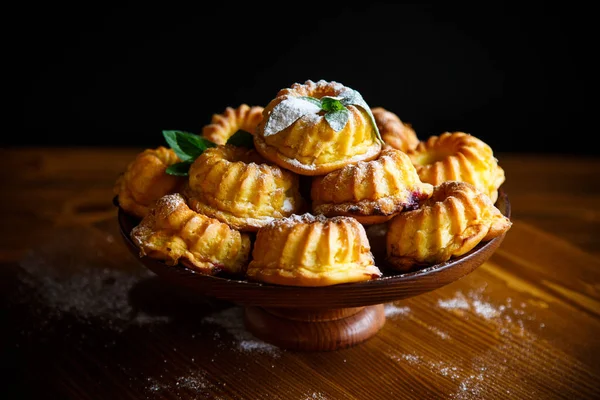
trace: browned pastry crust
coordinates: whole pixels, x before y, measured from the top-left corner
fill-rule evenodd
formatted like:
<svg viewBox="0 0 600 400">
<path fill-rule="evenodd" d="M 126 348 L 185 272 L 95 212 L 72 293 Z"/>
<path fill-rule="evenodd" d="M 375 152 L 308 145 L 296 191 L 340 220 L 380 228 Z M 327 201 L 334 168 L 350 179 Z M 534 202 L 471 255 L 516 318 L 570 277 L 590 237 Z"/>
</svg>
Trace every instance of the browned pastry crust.
<svg viewBox="0 0 600 400">
<path fill-rule="evenodd" d="M 126 212 L 139 218 L 144 217 L 155 201 L 164 195 L 179 191 L 186 181 L 184 177 L 170 175 L 166 173 L 166 169 L 171 165 L 181 161 L 172 149 L 161 146 L 154 149 L 146 149 L 140 153 L 128 164 L 124 173 L 117 178 L 113 190 L 118 197 L 119 206 Z"/>
<path fill-rule="evenodd" d="M 311 190 L 312 207 L 313 213 L 331 216 L 345 215 L 354 217 L 363 224 L 375 224 L 385 222 L 402 211 L 416 208 L 419 204 L 430 196 L 433 190 L 433 186 L 422 182 L 408 156 L 401 151 L 391 147 L 385 147 L 377 159 L 345 166 L 341 169 L 331 172 L 326 175 L 313 178 Z"/>
<path fill-rule="evenodd" d="M 374 260 L 364 228 L 356 219 L 349 217 L 341 217 L 327 218 L 322 215 L 303 214 L 275 220 L 258 231 L 252 254 L 252 259 L 247 270 L 247 277 L 251 280 L 281 285 L 300 286 L 325 286 L 343 283 L 365 281 L 380 277 L 381 273 Z"/>
<path fill-rule="evenodd" d="M 408 271 L 444 262 L 467 253 L 481 242 L 488 241 L 505 233 L 513 223 L 495 207 L 488 196 L 471 184 L 460 181 L 446 181 L 435 187 L 430 198 L 423 203 L 419 209 L 400 213 L 389 221 L 387 227 L 386 242 L 387 262 L 392 268 L 403 271 Z"/>
<path fill-rule="evenodd" d="M 181 263 L 201 273 L 208 275 L 214 275 L 222 271 L 229 274 L 242 276 L 250 255 L 251 245 L 249 236 L 231 228 L 226 224 L 193 211 L 188 207 L 183 196 L 177 192 L 160 198 L 155 205 L 136 227 L 131 232 L 130 236 L 140 250 L 140 256 L 146 256 L 164 261 L 168 265 L 175 265 Z"/>
<path fill-rule="evenodd" d="M 498 198 L 498 189 L 505 180 L 505 174 L 494 155 L 490 146 L 475 136 L 462 132 L 446 132 L 438 136 L 431 136 L 425 141 L 421 141 L 414 149 L 407 151 L 422 181 L 434 185 L 438 185 L 447 180 L 456 180 L 471 183 L 490 197 L 494 204 Z"/>
<path fill-rule="evenodd" d="M 304 84 L 294 83 L 291 87 L 280 90 L 275 98 L 270 101 L 263 111 L 263 119 L 257 126 L 254 142 L 257 151 L 267 159 L 298 174 L 311 176 L 322 175 L 349 164 L 375 159 L 379 154 L 383 144 L 378 137 L 368 112 L 355 105 L 346 106 L 350 116 L 348 122 L 341 131 L 336 132 L 321 114 L 310 114 L 302 116 L 288 127 L 275 134 L 265 135 L 265 130 L 275 107 L 285 100 L 307 96 L 319 99 L 326 96 L 337 97 L 350 89 L 337 82 L 329 82 L 322 80 L 315 82 L 308 80 Z"/>
<path fill-rule="evenodd" d="M 241 104 L 238 108 L 227 107 L 222 114 L 213 114 L 210 124 L 204 126 L 202 130 L 202 136 L 214 143 L 220 145 L 226 144 L 228 139 L 239 130 L 245 131 L 251 134 L 254 134 L 257 126 L 262 119 L 263 106 L 250 106 L 246 104 Z"/>
<path fill-rule="evenodd" d="M 255 150 L 229 145 L 223 145 L 207 149 L 194 161 L 189 170 L 188 186 L 183 191 L 191 208 L 196 211 L 224 222 L 241 231 L 255 231 L 274 219 L 289 216 L 302 210 L 306 205 L 299 191 L 299 180 L 297 175 L 276 165 L 267 162 Z"/>
<path fill-rule="evenodd" d="M 404 122 L 394 113 L 382 107 L 373 107 L 371 110 L 383 140 L 386 144 L 394 148 L 405 152 L 416 147 L 418 145 L 419 141 L 415 131 L 412 127 L 412 125 Z"/>
</svg>

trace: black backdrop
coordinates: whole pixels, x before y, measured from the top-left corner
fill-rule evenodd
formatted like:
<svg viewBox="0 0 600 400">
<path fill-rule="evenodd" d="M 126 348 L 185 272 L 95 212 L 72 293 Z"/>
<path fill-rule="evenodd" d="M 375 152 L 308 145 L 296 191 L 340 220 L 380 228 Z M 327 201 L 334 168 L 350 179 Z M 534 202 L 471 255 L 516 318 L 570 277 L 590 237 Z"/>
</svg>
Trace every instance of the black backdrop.
<svg viewBox="0 0 600 400">
<path fill-rule="evenodd" d="M 5 64 L 13 68 L 5 79 L 17 89 L 10 102 L 18 104 L 16 129 L 2 135 L 6 145 L 83 146 L 119 145 L 152 147 L 163 143 L 162 129 L 176 129 L 199 133 L 213 113 L 220 113 L 228 106 L 265 105 L 280 89 L 305 80 L 334 80 L 359 91 L 370 106 L 383 106 L 414 126 L 419 138 L 448 131 L 464 131 L 483 139 L 497 151 L 574 153 L 597 153 L 596 149 L 581 142 L 586 130 L 584 107 L 587 88 L 588 58 L 591 11 L 558 4 L 511 5 L 507 3 L 420 5 L 368 1 L 351 5 L 329 2 L 276 3 L 272 5 L 219 3 L 182 9 L 164 4 L 129 6 L 104 3 L 61 6 L 53 2 L 35 7 L 25 3 L 7 17 L 11 33 L 5 51 L 11 52 Z"/>
</svg>

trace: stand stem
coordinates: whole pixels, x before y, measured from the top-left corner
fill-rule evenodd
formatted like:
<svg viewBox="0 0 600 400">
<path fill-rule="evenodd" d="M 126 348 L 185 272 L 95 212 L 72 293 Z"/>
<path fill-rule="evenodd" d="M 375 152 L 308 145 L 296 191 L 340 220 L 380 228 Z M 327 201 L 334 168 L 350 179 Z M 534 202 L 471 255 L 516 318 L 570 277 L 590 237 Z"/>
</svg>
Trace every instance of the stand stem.
<svg viewBox="0 0 600 400">
<path fill-rule="evenodd" d="M 271 308 L 266 308 L 251 306 L 245 308 L 245 324 L 247 329 L 258 338 L 281 348 L 302 351 L 330 351 L 350 347 L 358 344 L 375 335 L 385 324 L 384 304 L 378 304 L 372 306 L 349 308 L 318 310 Z"/>
</svg>

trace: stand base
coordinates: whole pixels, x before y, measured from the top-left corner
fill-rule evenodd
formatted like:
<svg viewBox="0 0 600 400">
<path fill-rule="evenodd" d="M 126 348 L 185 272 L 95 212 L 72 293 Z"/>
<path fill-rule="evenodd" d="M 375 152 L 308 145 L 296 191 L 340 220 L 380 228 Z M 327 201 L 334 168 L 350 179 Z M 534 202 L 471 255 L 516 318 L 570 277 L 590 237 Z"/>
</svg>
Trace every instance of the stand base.
<svg viewBox="0 0 600 400">
<path fill-rule="evenodd" d="M 257 338 L 281 348 L 302 351 L 331 351 L 350 347 L 360 343 L 375 335 L 385 324 L 385 313 L 383 304 L 363 307 L 320 310 L 312 310 L 273 308 L 266 308 L 251 306 L 245 308 L 245 326 Z"/>
</svg>

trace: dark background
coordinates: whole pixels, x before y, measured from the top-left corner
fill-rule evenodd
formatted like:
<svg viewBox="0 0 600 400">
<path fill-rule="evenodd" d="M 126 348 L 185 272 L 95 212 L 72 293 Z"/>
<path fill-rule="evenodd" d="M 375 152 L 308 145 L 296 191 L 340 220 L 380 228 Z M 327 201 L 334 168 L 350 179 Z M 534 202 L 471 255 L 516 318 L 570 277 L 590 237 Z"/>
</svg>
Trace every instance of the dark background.
<svg viewBox="0 0 600 400">
<path fill-rule="evenodd" d="M 10 29 L 7 46 L 10 71 L 5 80 L 17 90 L 10 102 L 17 105 L 16 128 L 2 135 L 5 145 L 82 146 L 107 146 L 118 145 L 151 147 L 163 144 L 162 129 L 176 129 L 199 133 L 213 113 L 223 112 L 226 106 L 266 105 L 280 89 L 297 82 L 322 79 L 337 81 L 359 91 L 371 107 L 383 106 L 414 126 L 420 139 L 447 131 L 464 131 L 483 139 L 496 151 L 599 154 L 595 147 L 586 145 L 588 115 L 584 110 L 593 54 L 591 10 L 566 4 L 456 3 L 416 5 L 369 1 L 352 6 L 343 2 L 278 3 L 267 5 L 222 2 L 190 8 L 159 5 L 89 5 L 25 4 L 6 16 Z"/>
</svg>

